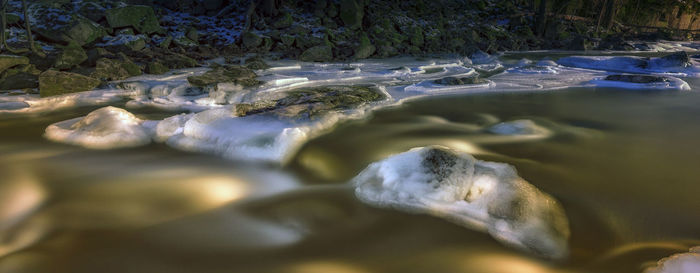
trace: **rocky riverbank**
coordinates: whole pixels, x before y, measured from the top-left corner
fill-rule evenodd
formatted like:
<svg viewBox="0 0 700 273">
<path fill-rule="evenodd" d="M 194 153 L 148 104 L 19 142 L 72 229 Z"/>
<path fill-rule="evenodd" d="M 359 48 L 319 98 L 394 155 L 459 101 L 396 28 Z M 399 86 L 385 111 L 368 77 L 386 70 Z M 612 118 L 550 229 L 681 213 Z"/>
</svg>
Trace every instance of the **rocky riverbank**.
<svg viewBox="0 0 700 273">
<path fill-rule="evenodd" d="M 249 86 L 259 83 L 252 77 L 240 79 L 226 73 L 237 71 L 266 69 L 266 64 L 259 58 L 248 58 L 251 54 L 271 59 L 285 58 L 311 62 L 339 61 L 400 56 L 431 56 L 448 54 L 466 56 L 479 52 L 493 52 L 547 49 L 589 50 L 654 50 L 653 46 L 643 43 L 629 43 L 628 40 L 672 38 L 661 32 L 652 37 L 639 37 L 617 25 L 608 33 L 598 34 L 594 25 L 584 20 L 553 19 L 544 33 L 538 36 L 533 32 L 534 16 L 518 1 L 495 0 L 451 1 L 381 1 L 346 0 L 291 1 L 254 1 L 226 0 L 135 0 L 119 1 L 97 0 L 61 0 L 57 1 L 31 1 L 27 13 L 36 45 L 42 51 L 0 55 L 0 88 L 2 92 L 37 93 L 46 96 L 90 90 L 108 82 L 144 74 L 163 74 L 170 70 L 202 66 L 208 60 L 223 57 L 229 67 L 216 69 L 207 76 L 222 78 L 233 77 Z M 9 26 L 6 30 L 7 44 L 13 48 L 28 47 L 24 15 L 20 1 L 8 1 L 6 20 Z"/>
</svg>

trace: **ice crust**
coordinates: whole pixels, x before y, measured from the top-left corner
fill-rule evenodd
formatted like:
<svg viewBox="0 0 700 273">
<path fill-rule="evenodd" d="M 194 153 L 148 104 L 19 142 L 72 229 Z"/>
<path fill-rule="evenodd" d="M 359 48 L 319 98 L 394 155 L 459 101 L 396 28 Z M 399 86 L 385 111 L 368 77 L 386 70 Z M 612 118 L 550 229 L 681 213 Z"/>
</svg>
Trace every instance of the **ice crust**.
<svg viewBox="0 0 700 273">
<path fill-rule="evenodd" d="M 88 148 L 101 149 L 132 147 L 145 145 L 151 142 L 151 136 L 148 131 L 142 125 L 143 121 L 139 119 L 132 114 L 122 109 L 109 106 L 94 111 L 86 116 L 55 123 L 46 128 L 45 135 L 48 139 L 59 142 L 83 146 Z"/>
<path fill-rule="evenodd" d="M 642 57 L 624 56 L 619 56 L 615 57 L 609 56 L 572 56 L 559 59 L 558 63 L 565 66 L 608 71 L 631 73 L 658 73 L 682 77 L 700 77 L 700 65 L 696 61 L 692 61 L 692 65 L 687 67 L 683 66 L 678 66 L 668 62 L 662 58 L 651 58 L 647 59 Z"/>
<path fill-rule="evenodd" d="M 700 245 L 692 248 L 686 253 L 676 254 L 658 261 L 657 266 L 648 269 L 643 272 L 646 273 L 695 273 L 700 272 Z"/>
<path fill-rule="evenodd" d="M 371 164 L 350 182 L 356 187 L 355 193 L 358 199 L 372 206 L 395 209 L 406 212 L 432 215 L 475 230 L 487 232 L 500 242 L 547 258 L 558 259 L 568 256 L 568 242 L 569 232 L 568 221 L 562 208 L 555 199 L 539 190 L 517 175 L 516 170 L 511 166 L 506 164 L 476 160 L 471 155 L 439 146 L 431 146 L 412 149 Z"/>
<path fill-rule="evenodd" d="M 590 83 L 598 87 L 602 87 L 621 88 L 625 89 L 646 90 L 691 90 L 690 85 L 686 82 L 678 78 L 670 76 L 663 76 L 667 80 L 663 82 L 639 83 L 627 82 L 623 81 L 607 80 L 604 78 L 597 78 L 591 81 Z"/>
</svg>

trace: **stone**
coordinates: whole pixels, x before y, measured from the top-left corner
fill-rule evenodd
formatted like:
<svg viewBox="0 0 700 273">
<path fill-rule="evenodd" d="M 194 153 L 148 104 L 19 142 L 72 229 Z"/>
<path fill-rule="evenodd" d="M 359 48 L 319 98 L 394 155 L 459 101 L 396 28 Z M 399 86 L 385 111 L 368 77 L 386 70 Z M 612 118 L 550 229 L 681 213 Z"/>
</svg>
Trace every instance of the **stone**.
<svg viewBox="0 0 700 273">
<path fill-rule="evenodd" d="M 74 73 L 68 72 L 64 72 L 53 70 L 47 70 L 39 75 L 39 89 L 41 97 L 45 97 L 92 90 L 101 84 L 100 80 Z"/>
<path fill-rule="evenodd" d="M 315 46 L 308 49 L 301 54 L 300 59 L 301 61 L 310 62 L 322 62 L 331 61 L 333 57 L 332 50 L 330 46 L 324 45 L 318 45 L 320 46 Z"/>
<path fill-rule="evenodd" d="M 33 65 L 31 64 L 23 64 L 7 70 L 0 75 L 0 90 L 11 90 L 33 88 L 37 88 L 39 83 L 38 82 L 38 75 L 42 72 Z"/>
<path fill-rule="evenodd" d="M 254 70 L 262 70 L 270 68 L 270 66 L 259 56 L 255 56 L 244 60 L 244 63 L 247 68 Z"/>
<path fill-rule="evenodd" d="M 141 75 L 141 71 L 140 67 L 128 59 L 124 60 L 104 58 L 102 58 L 96 61 L 95 71 L 90 76 L 96 78 L 106 81 L 121 80 L 134 76 Z"/>
<path fill-rule="evenodd" d="M 188 38 L 189 37 L 182 36 L 178 36 L 180 37 L 175 37 L 172 41 L 174 44 L 183 48 L 194 48 L 200 45 L 199 44 L 199 43 Z"/>
<path fill-rule="evenodd" d="M 159 62 L 155 61 L 153 62 L 149 62 L 146 66 L 145 72 L 149 74 L 158 75 L 164 74 L 168 72 L 170 68 Z"/>
<path fill-rule="evenodd" d="M 487 81 L 477 76 L 474 76 L 470 77 L 447 77 L 440 79 L 434 81 L 435 83 L 445 85 L 455 85 L 476 84 L 482 84 L 487 82 Z"/>
<path fill-rule="evenodd" d="M 413 27 L 411 31 L 410 37 L 410 41 L 413 46 L 419 47 L 423 46 L 424 42 L 424 38 L 423 31 L 420 27 Z"/>
<path fill-rule="evenodd" d="M 83 48 L 79 46 L 75 43 L 71 43 L 63 49 L 56 59 L 54 67 L 60 70 L 66 70 L 79 65 L 84 62 L 89 58 Z"/>
<path fill-rule="evenodd" d="M 194 27 L 189 27 L 186 32 L 185 37 L 192 41 L 196 41 L 195 42 L 199 40 L 199 34 L 196 28 Z"/>
<path fill-rule="evenodd" d="M 138 35 L 120 34 L 114 37 L 105 37 L 102 43 L 97 44 L 97 46 L 104 47 L 110 50 L 117 52 L 140 51 L 146 47 L 146 41 L 147 37 L 144 35 Z"/>
<path fill-rule="evenodd" d="M 150 6 L 145 6 L 135 5 L 133 6 L 120 7 L 107 10 L 105 16 L 110 27 L 114 28 L 127 27 L 132 27 L 140 33 L 146 34 L 159 33 L 164 31 L 160 26 L 159 22 L 153 10 Z"/>
<path fill-rule="evenodd" d="M 690 58 L 690 56 L 684 51 L 680 51 L 673 53 L 660 58 L 660 59 L 664 61 L 666 66 L 687 67 L 691 67 L 692 65 Z"/>
<path fill-rule="evenodd" d="M 385 95 L 372 86 L 323 86 L 321 87 L 305 88 L 289 91 L 287 96 L 277 100 L 260 101 L 250 104 L 239 104 L 235 106 L 237 116 L 245 116 L 257 114 L 266 113 L 289 118 L 308 118 L 312 119 L 330 111 L 352 109 L 362 104 L 373 102 L 385 99 Z"/>
<path fill-rule="evenodd" d="M 171 53 L 163 55 L 159 58 L 162 63 L 171 69 L 176 69 L 196 67 L 199 65 L 197 61 L 191 58 L 181 54 L 175 53 Z"/>
<path fill-rule="evenodd" d="M 92 2 L 81 2 L 80 7 L 78 11 L 79 14 L 95 22 L 98 22 L 104 18 L 106 13 L 106 8 L 96 3 Z"/>
<path fill-rule="evenodd" d="M 351 29 L 357 29 L 361 28 L 363 16 L 364 17 L 363 6 L 355 0 L 340 0 L 340 17 L 342 21 L 345 26 Z"/>
<path fill-rule="evenodd" d="M 8 25 L 12 24 L 16 24 L 20 22 L 21 19 L 19 15 L 11 13 L 6 13 L 6 24 Z"/>
<path fill-rule="evenodd" d="M 25 64 L 29 64 L 29 58 L 22 56 L 10 55 L 6 55 L 2 54 L 4 55 L 0 55 L 0 73 L 8 69 L 18 65 Z"/>
<path fill-rule="evenodd" d="M 252 32 L 246 32 L 241 35 L 241 37 L 243 46 L 248 49 L 252 49 L 257 47 L 261 45 L 263 41 L 262 37 Z"/>
<path fill-rule="evenodd" d="M 287 34 L 282 34 L 281 36 L 280 34 L 280 39 L 285 46 L 291 46 L 293 45 L 295 41 L 295 37 L 291 35 Z"/>
<path fill-rule="evenodd" d="M 663 82 L 667 82 L 670 80 L 667 78 L 662 76 L 648 75 L 619 75 L 611 75 L 607 76 L 604 80 L 609 81 L 616 81 L 634 83 L 641 83 L 643 84 L 648 83 Z"/>
<path fill-rule="evenodd" d="M 258 76 L 250 69 L 239 66 L 217 66 L 201 75 L 188 77 L 187 80 L 191 85 L 199 87 L 205 87 L 215 85 L 221 83 L 232 83 L 241 85 L 247 87 L 257 85 L 261 83 L 261 82 L 254 79 Z"/>
<path fill-rule="evenodd" d="M 355 54 L 354 53 L 354 58 L 359 59 L 364 59 L 369 57 L 376 52 L 376 46 L 372 45 L 369 39 L 366 34 L 363 34 L 360 39 L 360 45 L 354 50 Z"/>
<path fill-rule="evenodd" d="M 74 14 L 65 10 L 59 9 L 45 3 L 38 2 L 29 6 L 28 12 L 33 31 L 43 38 L 53 42 L 57 42 L 67 44 L 73 41 L 80 46 L 90 43 L 100 38 L 105 35 L 104 29 L 98 24 L 78 14 Z"/>
<path fill-rule="evenodd" d="M 272 27 L 277 29 L 281 29 L 290 27 L 293 23 L 293 19 L 290 13 L 284 13 L 281 17 L 274 22 L 273 21 Z"/>
</svg>

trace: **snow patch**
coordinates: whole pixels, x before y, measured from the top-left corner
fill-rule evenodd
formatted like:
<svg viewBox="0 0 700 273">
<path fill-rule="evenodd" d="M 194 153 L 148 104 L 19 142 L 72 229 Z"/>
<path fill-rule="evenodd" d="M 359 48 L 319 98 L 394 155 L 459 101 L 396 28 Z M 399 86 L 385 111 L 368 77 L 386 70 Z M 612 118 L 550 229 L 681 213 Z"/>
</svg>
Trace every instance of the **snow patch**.
<svg viewBox="0 0 700 273">
<path fill-rule="evenodd" d="M 151 142 L 151 137 L 146 128 L 141 126 L 143 121 L 139 119 L 132 114 L 122 109 L 109 106 L 94 111 L 86 116 L 55 123 L 46 128 L 45 137 L 53 141 L 66 143 L 94 149 L 107 149 L 116 148 L 133 147 L 145 145 Z"/>
</svg>

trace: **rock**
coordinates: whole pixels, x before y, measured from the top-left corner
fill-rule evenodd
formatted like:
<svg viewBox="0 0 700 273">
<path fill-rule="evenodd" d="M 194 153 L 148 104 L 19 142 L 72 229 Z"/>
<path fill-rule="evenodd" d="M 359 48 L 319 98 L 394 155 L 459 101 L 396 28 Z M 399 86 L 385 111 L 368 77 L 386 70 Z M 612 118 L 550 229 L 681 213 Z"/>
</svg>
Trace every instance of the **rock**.
<svg viewBox="0 0 700 273">
<path fill-rule="evenodd" d="M 101 84 L 100 80 L 74 73 L 57 71 L 55 70 L 47 70 L 39 75 L 39 89 L 41 97 L 44 97 L 92 90 Z"/>
<path fill-rule="evenodd" d="M 2 54 L 4 55 L 0 55 L 0 72 L 2 72 L 12 67 L 23 64 L 29 64 L 29 58 L 22 56 L 10 55 L 6 55 Z"/>
<path fill-rule="evenodd" d="M 55 62 L 54 67 L 60 70 L 65 70 L 77 66 L 86 61 L 89 58 L 83 48 L 74 43 L 70 43 L 69 45 L 64 48 L 58 56 Z"/>
<path fill-rule="evenodd" d="M 293 19 L 290 13 L 284 13 L 280 18 L 275 21 L 272 25 L 273 28 L 280 29 L 287 28 L 291 26 L 293 22 Z"/>
<path fill-rule="evenodd" d="M 241 35 L 242 42 L 244 47 L 248 49 L 252 49 L 257 47 L 261 45 L 263 41 L 262 37 L 252 32 L 246 32 Z"/>
<path fill-rule="evenodd" d="M 619 75 L 611 75 L 607 76 L 604 80 L 609 81 L 616 81 L 634 83 L 648 83 L 663 82 L 667 82 L 670 80 L 667 78 L 662 76 L 646 75 Z"/>
<path fill-rule="evenodd" d="M 92 77 L 100 79 L 106 81 L 118 80 L 122 80 L 134 76 L 141 75 L 142 73 L 141 68 L 130 60 L 128 59 L 121 59 L 123 60 L 116 59 L 102 58 L 96 61 L 95 71 L 91 75 Z"/>
<path fill-rule="evenodd" d="M 185 37 L 195 42 L 199 40 L 199 34 L 196 28 L 194 27 L 189 27 L 186 32 Z"/>
<path fill-rule="evenodd" d="M 257 56 L 246 59 L 244 63 L 247 68 L 254 70 L 262 70 L 270 68 L 270 66 L 262 60 L 263 59 L 258 56 Z"/>
<path fill-rule="evenodd" d="M 197 61 L 191 58 L 181 54 L 173 53 L 169 53 L 171 54 L 166 54 L 160 57 L 160 61 L 165 65 L 171 69 L 175 69 L 188 68 L 195 67 L 199 65 Z"/>
<path fill-rule="evenodd" d="M 470 77 L 447 77 L 433 81 L 437 84 L 448 85 L 455 85 L 476 84 L 480 84 L 487 83 L 487 81 L 477 76 L 474 76 Z"/>
<path fill-rule="evenodd" d="M 12 13 L 6 13 L 6 24 L 8 25 L 12 24 L 16 24 L 20 22 L 21 19 L 20 16 Z"/>
<path fill-rule="evenodd" d="M 0 77 L 0 90 L 10 90 L 31 88 L 35 88 L 39 86 L 38 81 L 38 75 L 42 72 L 35 68 L 34 65 L 29 64 L 25 64 L 6 70 Z"/>
<path fill-rule="evenodd" d="M 98 59 L 106 57 L 115 58 L 116 58 L 116 55 L 115 55 L 106 49 L 99 47 L 97 47 L 92 49 L 88 50 L 87 55 L 88 57 L 86 65 L 91 66 L 95 66 Z"/>
<path fill-rule="evenodd" d="M 666 56 L 659 58 L 663 61 L 665 66 L 682 67 L 691 67 L 692 65 L 690 58 L 690 56 L 684 51 L 679 51 Z"/>
<path fill-rule="evenodd" d="M 199 43 L 192 40 L 184 36 L 178 36 L 180 37 L 176 37 L 172 40 L 174 44 L 183 48 L 194 48 L 200 45 L 199 44 Z"/>
<path fill-rule="evenodd" d="M 255 79 L 258 76 L 250 69 L 239 66 L 215 66 L 212 70 L 208 71 L 201 75 L 197 76 L 191 76 L 187 78 L 188 81 L 191 85 L 199 87 L 206 87 L 222 83 L 231 83 L 240 85 L 247 87 L 260 84 L 261 82 Z"/>
<path fill-rule="evenodd" d="M 159 47 L 163 49 L 168 49 L 173 41 L 173 37 L 171 36 L 161 37 L 157 35 L 154 35 L 152 39 L 152 43 L 153 42 Z"/>
<path fill-rule="evenodd" d="M 291 35 L 286 34 L 282 34 L 281 36 L 280 34 L 280 39 L 285 46 L 291 46 L 293 45 L 295 41 L 295 37 Z"/>
<path fill-rule="evenodd" d="M 107 37 L 103 38 L 103 43 L 96 44 L 97 46 L 104 47 L 110 50 L 117 52 L 140 51 L 146 47 L 146 41 L 147 37 L 144 35 L 139 35 L 119 34 L 118 36 L 112 37 Z"/>
<path fill-rule="evenodd" d="M 308 49 L 301 54 L 300 59 L 301 61 L 310 62 L 320 62 L 331 61 L 333 57 L 332 50 L 330 46 L 324 45 L 319 45 Z"/>
<path fill-rule="evenodd" d="M 227 1 L 221 0 L 203 0 L 202 3 L 203 6 L 206 10 L 211 11 L 216 11 L 221 8 L 222 8 L 224 4 Z"/>
<path fill-rule="evenodd" d="M 372 86 L 324 86 L 323 87 L 303 88 L 288 92 L 287 96 L 281 99 L 270 101 L 261 101 L 251 104 L 240 104 L 236 105 L 236 112 L 238 116 L 244 116 L 263 113 L 268 113 L 282 117 L 301 118 L 314 118 L 330 111 L 338 110 L 351 109 L 363 104 L 380 100 L 385 99 L 385 95 Z"/>
<path fill-rule="evenodd" d="M 361 28 L 363 16 L 364 16 L 363 6 L 355 0 L 340 0 L 340 17 L 342 21 L 345 26 L 351 29 L 357 29 Z"/>
<path fill-rule="evenodd" d="M 424 43 L 424 39 L 423 30 L 419 27 L 415 27 L 411 29 L 410 40 L 411 44 L 417 47 L 421 47 Z"/>
<path fill-rule="evenodd" d="M 113 28 L 128 27 L 132 27 L 140 33 L 146 34 L 150 34 L 163 31 L 153 10 L 150 6 L 140 6 L 136 5 L 134 6 L 130 6 L 115 8 L 107 10 L 105 15 L 109 26 Z"/>
<path fill-rule="evenodd" d="M 92 2 L 82 2 L 80 7 L 78 11 L 79 14 L 95 22 L 98 22 L 104 18 L 106 13 L 106 8 L 96 3 Z"/>
<path fill-rule="evenodd" d="M 360 45 L 354 50 L 355 54 L 354 53 L 354 58 L 359 59 L 364 59 L 370 57 L 376 50 L 376 46 L 372 45 L 369 39 L 366 34 L 363 34 L 360 39 Z"/>
<path fill-rule="evenodd" d="M 105 32 L 103 28 L 98 24 L 80 15 L 69 12 L 61 9 L 55 8 L 49 5 L 40 2 L 29 5 L 28 12 L 32 26 L 32 30 L 42 37 L 53 42 L 67 43 L 74 42 L 81 46 L 92 42 L 104 36 Z"/>
<path fill-rule="evenodd" d="M 145 72 L 149 74 L 151 74 L 158 75 L 167 73 L 170 69 L 168 67 L 159 62 L 155 61 L 156 62 L 149 62 L 146 66 Z"/>
</svg>

